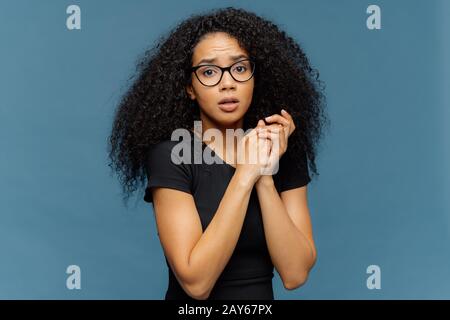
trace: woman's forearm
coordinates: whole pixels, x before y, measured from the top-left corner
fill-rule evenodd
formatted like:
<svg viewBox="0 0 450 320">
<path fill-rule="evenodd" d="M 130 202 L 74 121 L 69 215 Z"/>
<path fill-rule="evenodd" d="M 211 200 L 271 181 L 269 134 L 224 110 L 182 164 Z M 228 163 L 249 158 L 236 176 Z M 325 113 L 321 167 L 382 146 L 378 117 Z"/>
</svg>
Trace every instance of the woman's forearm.
<svg viewBox="0 0 450 320">
<path fill-rule="evenodd" d="M 297 228 L 288 214 L 287 210 L 276 189 L 272 177 L 263 176 L 261 180 L 256 183 L 256 189 L 261 209 L 266 240 L 271 258 L 286 288 L 291 289 L 295 288 L 302 284 L 306 279 L 309 271 L 312 267 L 314 263 L 314 254 L 313 249 L 309 241 L 303 233 Z"/>
<path fill-rule="evenodd" d="M 206 299 L 218 278 L 228 262 L 234 250 L 240 235 L 250 197 L 255 181 L 246 175 L 236 171 L 231 180 L 217 209 L 213 218 L 197 243 L 192 250 L 188 261 L 193 281 L 197 287 L 197 292 L 203 292 Z"/>
</svg>

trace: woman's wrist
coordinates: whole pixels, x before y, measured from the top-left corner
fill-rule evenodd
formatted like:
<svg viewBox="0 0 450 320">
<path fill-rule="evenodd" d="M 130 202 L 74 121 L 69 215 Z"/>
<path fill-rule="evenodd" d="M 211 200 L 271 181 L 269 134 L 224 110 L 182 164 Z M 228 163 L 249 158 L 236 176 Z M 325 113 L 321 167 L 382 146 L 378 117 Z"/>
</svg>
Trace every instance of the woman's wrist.
<svg viewBox="0 0 450 320">
<path fill-rule="evenodd" d="M 236 177 L 239 184 L 240 185 L 244 187 L 253 188 L 253 187 L 258 179 L 258 178 L 246 171 L 237 169 L 235 172 L 234 176 Z"/>
<path fill-rule="evenodd" d="M 255 187 L 259 188 L 262 187 L 270 187 L 274 185 L 273 175 L 261 175 L 257 181 L 256 180 Z"/>
</svg>

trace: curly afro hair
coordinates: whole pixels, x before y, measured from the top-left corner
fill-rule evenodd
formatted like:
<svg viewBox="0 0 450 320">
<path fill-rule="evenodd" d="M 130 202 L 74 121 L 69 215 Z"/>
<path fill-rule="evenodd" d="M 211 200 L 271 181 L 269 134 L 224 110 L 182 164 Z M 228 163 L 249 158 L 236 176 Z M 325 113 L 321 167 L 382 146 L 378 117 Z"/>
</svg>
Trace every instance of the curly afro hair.
<svg viewBox="0 0 450 320">
<path fill-rule="evenodd" d="M 206 34 L 214 32 L 224 32 L 234 37 L 256 63 L 255 82 L 252 103 L 244 117 L 244 130 L 255 127 L 259 119 L 286 109 L 293 117 L 296 128 L 289 140 L 289 148 L 294 158 L 299 164 L 306 153 L 310 170 L 314 175 L 318 175 L 315 161 L 318 142 L 322 134 L 324 125 L 327 121 L 324 110 L 325 101 L 323 93 L 324 86 L 317 70 L 312 68 L 305 54 L 297 42 L 271 22 L 245 10 L 229 7 L 190 17 L 182 22 L 167 35 L 160 38 L 156 45 L 147 51 L 137 64 L 135 79 L 117 107 L 109 141 L 109 167 L 118 174 L 123 189 L 124 199 L 128 199 L 132 193 L 144 185 L 146 180 L 145 161 L 150 146 L 164 140 L 170 139 L 172 131 L 179 128 L 191 129 L 195 120 L 200 120 L 199 106 L 188 97 L 185 88 L 190 82 L 193 50 L 196 45 Z"/>
</svg>

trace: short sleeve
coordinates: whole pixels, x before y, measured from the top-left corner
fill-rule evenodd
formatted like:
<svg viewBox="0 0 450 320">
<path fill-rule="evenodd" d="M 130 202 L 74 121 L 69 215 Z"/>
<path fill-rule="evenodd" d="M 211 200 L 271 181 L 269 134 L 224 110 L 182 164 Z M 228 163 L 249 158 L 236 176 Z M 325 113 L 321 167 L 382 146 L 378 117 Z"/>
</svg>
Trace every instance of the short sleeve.
<svg viewBox="0 0 450 320">
<path fill-rule="evenodd" d="M 300 158 L 300 161 L 295 161 L 294 156 L 293 158 L 292 149 L 288 149 L 285 154 L 281 157 L 279 165 L 279 192 L 285 191 L 307 185 L 311 180 L 308 169 L 307 157 L 305 152 L 303 152 Z"/>
<path fill-rule="evenodd" d="M 170 141 L 164 141 L 150 147 L 145 164 L 145 168 L 147 177 L 147 185 L 145 190 L 144 201 L 151 203 L 154 201 L 153 200 L 150 188 L 153 187 L 165 187 L 191 193 L 191 189 L 192 173 L 189 164 L 181 163 L 180 157 L 174 153 L 173 157 L 178 159 L 178 163 L 174 163 L 172 160 L 172 150 L 173 143 Z"/>
</svg>

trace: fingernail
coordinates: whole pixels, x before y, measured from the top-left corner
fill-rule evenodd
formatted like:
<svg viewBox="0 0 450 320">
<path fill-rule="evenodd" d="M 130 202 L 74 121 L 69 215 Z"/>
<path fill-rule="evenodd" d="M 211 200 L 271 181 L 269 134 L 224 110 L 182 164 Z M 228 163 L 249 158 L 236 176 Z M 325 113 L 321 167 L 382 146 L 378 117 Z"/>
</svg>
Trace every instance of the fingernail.
<svg viewBox="0 0 450 320">
<path fill-rule="evenodd" d="M 286 113 L 286 110 L 282 109 L 281 112 Z"/>
<path fill-rule="evenodd" d="M 270 116 L 269 116 L 264 119 L 268 120 L 272 117 Z"/>
</svg>

